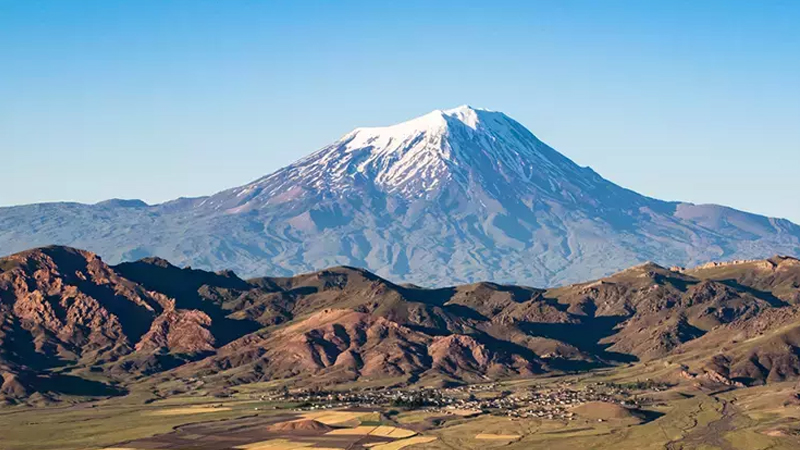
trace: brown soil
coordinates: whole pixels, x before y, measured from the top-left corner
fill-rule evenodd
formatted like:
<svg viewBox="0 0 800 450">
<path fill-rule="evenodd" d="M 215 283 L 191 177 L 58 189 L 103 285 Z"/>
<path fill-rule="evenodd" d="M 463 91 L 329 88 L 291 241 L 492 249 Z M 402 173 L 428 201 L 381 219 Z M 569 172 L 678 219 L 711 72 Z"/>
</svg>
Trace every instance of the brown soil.
<svg viewBox="0 0 800 450">
<path fill-rule="evenodd" d="M 613 403 L 611 403 L 596 401 L 598 402 L 589 402 L 571 409 L 573 412 L 584 418 L 595 420 L 630 419 L 631 418 L 639 419 L 635 413 L 635 411 Z"/>
<path fill-rule="evenodd" d="M 333 430 L 333 428 L 318 421 L 310 419 L 302 419 L 300 420 L 283 422 L 271 425 L 267 427 L 267 431 L 278 432 L 289 432 L 294 431 L 326 433 Z"/>
</svg>

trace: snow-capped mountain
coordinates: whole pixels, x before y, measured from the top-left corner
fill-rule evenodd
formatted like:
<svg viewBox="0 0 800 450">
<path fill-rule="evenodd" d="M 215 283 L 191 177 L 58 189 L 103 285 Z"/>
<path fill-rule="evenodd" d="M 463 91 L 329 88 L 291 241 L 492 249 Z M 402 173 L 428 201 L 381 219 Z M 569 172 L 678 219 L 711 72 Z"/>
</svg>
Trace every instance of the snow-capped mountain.
<svg viewBox="0 0 800 450">
<path fill-rule="evenodd" d="M 114 262 L 154 255 L 205 269 L 231 268 L 245 275 L 286 275 L 342 264 L 364 267 L 390 279 L 428 285 L 487 280 L 549 285 L 601 276 L 648 259 L 667 264 L 692 265 L 712 260 L 766 257 L 776 253 L 800 254 L 800 227 L 784 220 L 772 219 L 714 205 L 696 205 L 651 199 L 613 184 L 590 169 L 579 166 L 539 140 L 522 125 L 502 113 L 465 106 L 434 112 L 393 126 L 355 129 L 334 143 L 293 164 L 246 185 L 199 199 L 181 199 L 150 207 L 139 202 L 109 201 L 94 205 L 70 204 L 42 204 L 0 209 L 0 254 L 47 244 L 61 244 L 87 248 Z"/>
<path fill-rule="evenodd" d="M 632 197 L 587 168 L 582 168 L 540 141 L 524 127 L 503 113 L 463 106 L 448 110 L 437 110 L 425 115 L 393 126 L 355 129 L 333 144 L 287 167 L 247 185 L 217 194 L 203 204 L 210 206 L 221 206 L 231 213 L 280 202 L 298 195 L 313 195 L 323 192 L 341 196 L 368 188 L 392 196 L 408 200 L 433 199 L 449 190 L 456 189 L 469 196 L 473 189 L 488 190 L 494 197 L 532 195 L 558 198 L 568 202 L 594 201 L 596 196 L 620 195 Z"/>
</svg>

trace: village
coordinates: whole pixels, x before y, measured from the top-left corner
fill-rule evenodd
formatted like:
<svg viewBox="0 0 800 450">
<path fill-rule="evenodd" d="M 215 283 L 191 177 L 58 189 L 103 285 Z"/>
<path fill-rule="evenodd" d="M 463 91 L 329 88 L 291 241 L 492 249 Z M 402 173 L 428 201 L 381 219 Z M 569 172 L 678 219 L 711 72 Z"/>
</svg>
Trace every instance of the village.
<svg viewBox="0 0 800 450">
<path fill-rule="evenodd" d="M 299 404 L 298 409 L 303 411 L 336 408 L 400 408 L 467 417 L 483 414 L 501 415 L 516 418 L 538 418 L 554 420 L 572 420 L 576 416 L 570 409 L 588 402 L 604 402 L 630 407 L 639 407 L 640 400 L 631 395 L 630 390 L 624 386 L 601 382 L 578 386 L 573 383 L 568 382 L 550 386 L 533 386 L 509 390 L 496 383 L 443 388 L 364 389 L 341 391 L 330 391 L 319 389 L 282 390 L 260 395 L 259 400 L 295 403 Z"/>
</svg>

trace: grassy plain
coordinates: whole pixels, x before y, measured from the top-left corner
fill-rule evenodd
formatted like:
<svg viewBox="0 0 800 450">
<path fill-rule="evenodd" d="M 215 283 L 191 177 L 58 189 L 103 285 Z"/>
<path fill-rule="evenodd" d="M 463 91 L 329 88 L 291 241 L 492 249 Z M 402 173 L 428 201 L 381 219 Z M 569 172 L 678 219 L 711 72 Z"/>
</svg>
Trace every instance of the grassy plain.
<svg viewBox="0 0 800 450">
<path fill-rule="evenodd" d="M 67 406 L 31 407 L 8 407 L 0 409 L 0 448 L 4 450 L 86 450 L 112 447 L 140 449 L 132 445 L 152 436 L 173 434 L 213 436 L 248 425 L 253 431 L 267 427 L 253 426 L 257 421 L 313 419 L 337 429 L 319 436 L 271 435 L 247 434 L 238 445 L 227 444 L 213 449 L 248 448 L 266 450 L 295 448 L 322 449 L 463 449 L 566 449 L 633 450 L 662 449 L 775 450 L 800 448 L 800 401 L 795 383 L 782 383 L 718 392 L 705 392 L 688 381 L 665 391 L 640 391 L 637 396 L 648 399 L 646 409 L 653 415 L 641 420 L 611 417 L 599 420 L 596 415 L 577 416 L 571 420 L 550 420 L 538 418 L 514 418 L 486 413 L 473 417 L 398 408 L 372 411 L 327 410 L 308 412 L 294 410 L 297 405 L 257 401 L 259 389 L 253 386 L 242 389 L 231 398 L 219 399 L 202 393 L 155 400 L 132 396 Z M 669 364 L 662 363 L 596 371 L 590 374 L 520 380 L 502 384 L 497 388 L 511 391 L 566 382 L 624 382 L 663 374 Z M 182 447 L 167 445 L 161 448 L 186 450 Z"/>
</svg>

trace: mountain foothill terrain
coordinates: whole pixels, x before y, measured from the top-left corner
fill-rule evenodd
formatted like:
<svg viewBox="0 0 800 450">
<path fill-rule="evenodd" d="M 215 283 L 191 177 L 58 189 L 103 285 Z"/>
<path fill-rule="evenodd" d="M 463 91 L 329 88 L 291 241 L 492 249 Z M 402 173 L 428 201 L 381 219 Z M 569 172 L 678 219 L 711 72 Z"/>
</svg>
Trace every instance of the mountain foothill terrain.
<svg viewBox="0 0 800 450">
<path fill-rule="evenodd" d="M 481 282 L 441 288 L 427 288 L 391 282 L 365 270 L 341 266 L 291 277 L 240 278 L 231 271 L 212 272 L 175 266 L 163 259 L 147 258 L 110 267 L 94 253 L 59 245 L 23 251 L 0 259 L 0 398 L 7 403 L 45 403 L 71 396 L 117 395 L 141 386 L 162 397 L 202 385 L 222 392 L 238 384 L 284 379 L 298 386 L 329 386 L 343 383 L 380 381 L 384 385 L 446 386 L 586 370 L 632 363 L 680 359 L 669 376 L 695 378 L 699 382 L 722 386 L 756 385 L 794 379 L 800 375 L 800 260 L 788 257 L 703 265 L 695 269 L 666 268 L 649 262 L 598 280 L 549 289 Z"/>
</svg>

